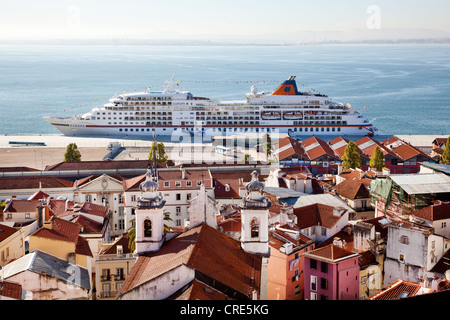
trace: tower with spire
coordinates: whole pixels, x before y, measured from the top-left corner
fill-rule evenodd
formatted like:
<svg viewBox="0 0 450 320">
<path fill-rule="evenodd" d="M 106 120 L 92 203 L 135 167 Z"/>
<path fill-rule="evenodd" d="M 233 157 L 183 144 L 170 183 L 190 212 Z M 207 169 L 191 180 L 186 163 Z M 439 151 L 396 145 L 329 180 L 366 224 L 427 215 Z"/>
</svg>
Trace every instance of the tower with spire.
<svg viewBox="0 0 450 320">
<path fill-rule="evenodd" d="M 141 197 L 138 198 L 136 212 L 136 236 L 135 240 L 136 246 L 136 254 L 141 255 L 150 252 L 158 251 L 161 247 L 164 241 L 164 213 L 163 213 L 165 201 L 158 193 L 158 183 L 153 175 L 153 171 L 149 168 L 147 171 L 145 179 L 140 185 Z"/>
<path fill-rule="evenodd" d="M 240 205 L 241 211 L 241 245 L 244 251 L 256 254 L 265 255 L 269 255 L 269 228 L 268 224 L 269 210 L 271 203 L 267 197 L 263 194 L 264 184 L 258 180 L 259 173 L 256 170 L 252 172 L 252 180 L 245 186 L 247 195 L 243 199 Z"/>
</svg>

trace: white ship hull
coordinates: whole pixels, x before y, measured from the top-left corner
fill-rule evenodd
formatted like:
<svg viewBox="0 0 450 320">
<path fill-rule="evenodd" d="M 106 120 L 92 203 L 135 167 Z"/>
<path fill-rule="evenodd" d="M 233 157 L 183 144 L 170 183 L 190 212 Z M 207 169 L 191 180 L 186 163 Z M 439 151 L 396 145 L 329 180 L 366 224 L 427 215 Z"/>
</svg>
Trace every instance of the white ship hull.
<svg viewBox="0 0 450 320">
<path fill-rule="evenodd" d="M 298 92 L 292 77 L 271 94 L 259 93 L 254 88 L 244 101 L 213 101 L 206 98 L 195 98 L 188 92 L 173 91 L 170 85 L 162 92 L 147 92 L 126 94 L 111 98 L 110 102 L 99 108 L 95 108 L 89 113 L 72 117 L 43 117 L 47 121 L 65 135 L 70 136 L 155 136 L 211 136 L 263 133 L 273 133 L 288 134 L 293 137 L 329 135 L 377 135 L 381 133 L 361 115 L 350 106 L 332 102 L 327 96 Z M 289 93 L 291 86 L 295 94 Z"/>
</svg>

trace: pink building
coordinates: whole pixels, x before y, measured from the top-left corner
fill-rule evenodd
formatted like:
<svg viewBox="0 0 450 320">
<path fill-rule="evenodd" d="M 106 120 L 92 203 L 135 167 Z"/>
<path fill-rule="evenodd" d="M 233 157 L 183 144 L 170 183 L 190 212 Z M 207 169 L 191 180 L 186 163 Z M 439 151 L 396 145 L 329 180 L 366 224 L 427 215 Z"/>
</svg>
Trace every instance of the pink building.
<svg viewBox="0 0 450 320">
<path fill-rule="evenodd" d="M 319 248 L 305 254 L 304 269 L 304 280 L 305 300 L 359 300 L 359 276 L 360 268 L 358 262 L 359 254 L 347 250 L 335 245 L 331 244 L 324 247 Z"/>
</svg>

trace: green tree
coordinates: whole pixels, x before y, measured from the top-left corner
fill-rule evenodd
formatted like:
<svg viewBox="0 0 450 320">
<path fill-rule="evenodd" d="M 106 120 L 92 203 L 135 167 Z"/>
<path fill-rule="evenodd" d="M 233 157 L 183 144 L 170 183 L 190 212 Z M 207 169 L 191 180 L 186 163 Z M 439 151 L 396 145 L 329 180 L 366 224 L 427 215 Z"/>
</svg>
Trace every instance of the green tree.
<svg viewBox="0 0 450 320">
<path fill-rule="evenodd" d="M 371 167 L 375 167 L 377 171 L 381 171 L 384 168 L 385 164 L 384 159 L 384 155 L 381 151 L 377 145 L 372 156 L 370 160 L 370 165 Z"/>
<path fill-rule="evenodd" d="M 64 156 L 64 162 L 76 162 L 81 161 L 81 154 L 77 147 L 76 143 L 70 143 L 67 147 Z"/>
<path fill-rule="evenodd" d="M 361 166 L 361 160 L 357 145 L 352 141 L 349 141 L 344 151 L 344 155 L 342 157 L 343 162 L 342 165 L 344 170 L 360 168 Z"/>
<path fill-rule="evenodd" d="M 263 148 L 264 152 L 267 156 L 268 158 L 271 154 L 271 150 L 272 144 L 270 135 L 267 133 L 266 133 L 263 140 Z"/>
<path fill-rule="evenodd" d="M 450 137 L 448 137 L 446 143 L 444 151 L 442 155 L 442 157 L 440 163 L 445 164 L 450 164 Z"/>
<path fill-rule="evenodd" d="M 250 159 L 250 155 L 246 153 L 246 155 L 245 153 L 242 159 L 242 161 L 248 162 Z"/>
<path fill-rule="evenodd" d="M 160 163 L 164 163 L 167 162 L 168 158 L 165 152 L 165 147 L 163 143 L 162 142 L 158 143 L 157 144 L 155 140 L 152 145 L 149 153 L 149 157 L 148 158 L 153 161 L 155 156 L 155 149 L 156 151 L 156 161 Z"/>
</svg>

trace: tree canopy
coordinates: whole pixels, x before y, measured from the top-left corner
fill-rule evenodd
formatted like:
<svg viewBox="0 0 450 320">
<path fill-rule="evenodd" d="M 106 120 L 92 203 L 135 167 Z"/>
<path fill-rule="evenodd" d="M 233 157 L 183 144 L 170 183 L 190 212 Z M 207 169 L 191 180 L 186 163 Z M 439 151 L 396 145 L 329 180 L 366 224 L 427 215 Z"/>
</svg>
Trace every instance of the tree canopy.
<svg viewBox="0 0 450 320">
<path fill-rule="evenodd" d="M 361 160 L 357 145 L 352 141 L 349 141 L 344 151 L 344 155 L 342 157 L 343 162 L 342 165 L 344 170 L 360 168 L 361 166 Z"/>
<path fill-rule="evenodd" d="M 448 137 L 446 143 L 444 151 L 442 155 L 442 157 L 440 162 L 443 164 L 450 164 L 450 137 Z"/>
<path fill-rule="evenodd" d="M 381 171 L 384 168 L 385 164 L 384 159 L 384 155 L 377 145 L 370 160 L 370 166 L 376 168 L 377 171 Z"/>
<path fill-rule="evenodd" d="M 81 161 L 81 154 L 77 147 L 77 144 L 75 143 L 70 143 L 67 147 L 64 156 L 64 162 L 76 162 Z"/>
<path fill-rule="evenodd" d="M 168 158 L 165 152 L 165 147 L 163 143 L 162 142 L 158 143 L 155 140 L 152 145 L 150 150 L 148 159 L 153 161 L 155 157 L 155 151 L 156 153 L 156 161 L 160 163 L 164 163 L 168 161 Z"/>
</svg>

